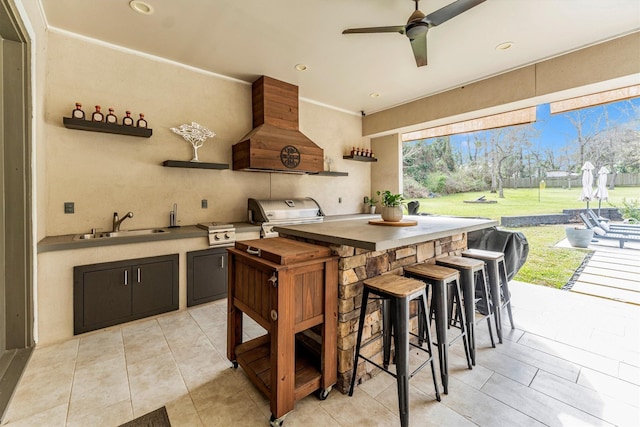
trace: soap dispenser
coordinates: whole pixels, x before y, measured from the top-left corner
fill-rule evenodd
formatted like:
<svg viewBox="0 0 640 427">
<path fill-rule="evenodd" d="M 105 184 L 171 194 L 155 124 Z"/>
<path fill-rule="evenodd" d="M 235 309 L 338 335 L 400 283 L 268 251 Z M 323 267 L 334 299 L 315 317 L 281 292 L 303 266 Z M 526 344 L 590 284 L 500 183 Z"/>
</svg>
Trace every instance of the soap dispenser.
<svg viewBox="0 0 640 427">
<path fill-rule="evenodd" d="M 169 218 L 169 226 L 170 228 L 174 228 L 178 227 L 177 222 L 177 203 L 174 203 L 173 208 L 174 209 L 170 211 Z"/>
</svg>

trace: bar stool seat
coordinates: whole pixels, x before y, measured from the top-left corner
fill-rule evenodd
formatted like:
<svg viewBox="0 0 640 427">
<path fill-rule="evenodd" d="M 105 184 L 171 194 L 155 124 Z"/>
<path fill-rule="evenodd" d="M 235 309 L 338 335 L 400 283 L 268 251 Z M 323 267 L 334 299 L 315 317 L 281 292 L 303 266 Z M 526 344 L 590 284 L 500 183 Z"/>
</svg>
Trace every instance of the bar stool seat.
<svg viewBox="0 0 640 427">
<path fill-rule="evenodd" d="M 395 377 L 397 381 L 399 412 L 402 427 L 407 427 L 409 423 L 409 398 L 408 381 L 428 363 L 430 363 L 436 397 L 439 402 L 441 399 L 437 384 L 434 365 L 430 331 L 426 330 L 426 349 L 410 342 L 409 319 L 409 302 L 417 298 L 420 307 L 419 314 L 425 317 L 422 321 L 426 323 L 427 304 L 426 285 L 420 281 L 393 274 L 387 274 L 363 280 L 363 294 L 355 352 L 354 365 L 349 392 L 349 396 L 353 396 L 359 358 L 363 359 Z M 396 373 L 391 372 L 386 366 L 381 366 L 372 360 L 361 354 L 361 348 L 375 341 L 371 340 L 363 346 L 362 337 L 369 294 L 375 295 L 390 305 L 390 323 L 394 338 Z M 429 354 L 428 359 L 424 361 L 413 372 L 409 373 L 409 349 L 410 345 Z M 385 328 L 384 333 L 392 333 Z"/>
<path fill-rule="evenodd" d="M 495 349 L 495 344 L 492 331 L 491 322 L 492 310 L 484 271 L 485 267 L 485 262 L 477 259 L 455 256 L 448 256 L 436 259 L 436 264 L 455 269 L 460 272 L 461 286 L 465 316 L 467 324 L 467 338 L 470 350 L 472 365 L 476 364 L 475 324 L 480 322 L 486 318 L 492 346 Z M 482 300 L 488 310 L 488 314 L 476 319 L 476 299 Z M 478 284 L 480 292 L 479 298 L 477 298 L 476 289 Z"/>
<path fill-rule="evenodd" d="M 421 263 L 403 267 L 405 276 L 424 281 L 432 290 L 430 318 L 435 317 L 437 343 L 441 378 L 444 393 L 448 395 L 448 347 L 462 337 L 469 370 L 472 366 L 467 338 L 467 330 L 464 310 L 460 309 L 455 311 L 455 315 L 447 310 L 448 288 L 453 287 L 452 300 L 458 307 L 462 306 L 459 278 L 460 274 L 457 270 L 433 264 Z M 447 336 L 447 330 L 451 320 L 453 325 L 460 328 L 460 334 L 449 340 Z M 429 330 L 429 324 L 421 324 L 419 319 L 419 335 L 424 336 L 424 332 Z"/>
<path fill-rule="evenodd" d="M 510 321 L 511 329 L 515 329 L 512 312 L 511 301 L 511 295 L 509 289 L 504 252 L 500 252 L 477 249 L 468 249 L 462 252 L 462 256 L 476 259 L 484 261 L 487 267 L 489 282 L 489 291 L 492 302 L 497 333 L 499 342 L 503 343 L 502 322 L 502 309 L 506 307 Z"/>
</svg>

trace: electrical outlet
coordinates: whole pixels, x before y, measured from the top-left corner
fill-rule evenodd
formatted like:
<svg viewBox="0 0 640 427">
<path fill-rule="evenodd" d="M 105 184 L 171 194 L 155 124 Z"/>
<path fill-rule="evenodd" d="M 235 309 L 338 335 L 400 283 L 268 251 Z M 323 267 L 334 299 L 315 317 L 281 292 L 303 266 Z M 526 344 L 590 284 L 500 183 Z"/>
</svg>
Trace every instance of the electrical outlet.
<svg viewBox="0 0 640 427">
<path fill-rule="evenodd" d="M 201 206 L 203 209 L 207 209 L 208 207 L 208 200 L 206 199 L 202 199 L 201 202 Z"/>
<path fill-rule="evenodd" d="M 67 214 L 74 214 L 74 202 L 64 202 L 64 213 Z"/>
<path fill-rule="evenodd" d="M 369 200 L 368 196 L 365 196 L 364 198 L 364 202 L 365 204 L 369 202 Z"/>
</svg>

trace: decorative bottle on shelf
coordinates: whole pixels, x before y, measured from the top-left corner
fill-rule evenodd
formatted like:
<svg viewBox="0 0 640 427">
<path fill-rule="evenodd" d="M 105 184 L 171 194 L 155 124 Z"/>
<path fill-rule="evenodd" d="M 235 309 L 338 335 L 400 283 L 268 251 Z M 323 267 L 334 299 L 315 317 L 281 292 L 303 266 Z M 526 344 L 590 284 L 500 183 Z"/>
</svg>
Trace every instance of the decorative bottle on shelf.
<svg viewBox="0 0 640 427">
<path fill-rule="evenodd" d="M 354 157 L 356 152 L 355 147 L 352 147 L 351 153 L 351 157 Z"/>
<path fill-rule="evenodd" d="M 131 113 L 130 111 L 126 111 L 126 115 L 123 119 L 123 125 L 128 126 L 133 126 L 134 122 L 132 117 L 131 116 L 130 117 Z"/>
<path fill-rule="evenodd" d="M 96 110 L 92 115 L 92 121 L 97 122 L 102 122 L 104 118 L 104 117 L 100 110 L 102 108 L 98 105 L 95 106 Z"/>
<path fill-rule="evenodd" d="M 114 110 L 113 108 L 109 108 L 108 110 L 109 112 L 106 117 L 106 122 L 112 124 L 117 124 L 117 117 L 113 114 Z"/>
<path fill-rule="evenodd" d="M 366 157 L 370 157 L 369 149 L 365 149 L 365 151 L 364 156 Z"/>
<path fill-rule="evenodd" d="M 84 120 L 85 118 L 85 114 L 83 110 L 80 108 L 82 107 L 81 103 L 76 102 L 75 104 L 76 108 L 72 111 L 72 118 Z"/>
<path fill-rule="evenodd" d="M 142 113 L 140 113 L 140 117 L 137 122 L 137 127 L 142 128 L 147 128 L 147 123 L 145 119 L 144 118 L 144 114 Z"/>
</svg>

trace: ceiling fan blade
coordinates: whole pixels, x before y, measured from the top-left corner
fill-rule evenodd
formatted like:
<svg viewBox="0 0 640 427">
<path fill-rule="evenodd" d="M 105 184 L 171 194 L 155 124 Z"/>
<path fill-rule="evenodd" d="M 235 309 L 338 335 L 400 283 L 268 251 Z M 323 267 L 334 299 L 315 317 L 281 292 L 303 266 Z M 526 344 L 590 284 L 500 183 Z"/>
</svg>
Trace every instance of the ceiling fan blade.
<svg viewBox="0 0 640 427">
<path fill-rule="evenodd" d="M 414 56 L 418 67 L 425 66 L 427 65 L 427 32 L 424 32 L 424 34 L 410 40 Z"/>
<path fill-rule="evenodd" d="M 375 27 L 363 28 L 347 29 L 342 32 L 342 34 L 352 34 L 375 33 L 396 33 L 405 34 L 405 25 L 399 26 Z"/>
<path fill-rule="evenodd" d="M 487 0 L 458 0 L 433 12 L 426 16 L 427 17 L 423 20 L 428 23 L 430 27 L 437 26 L 482 3 Z"/>
</svg>

